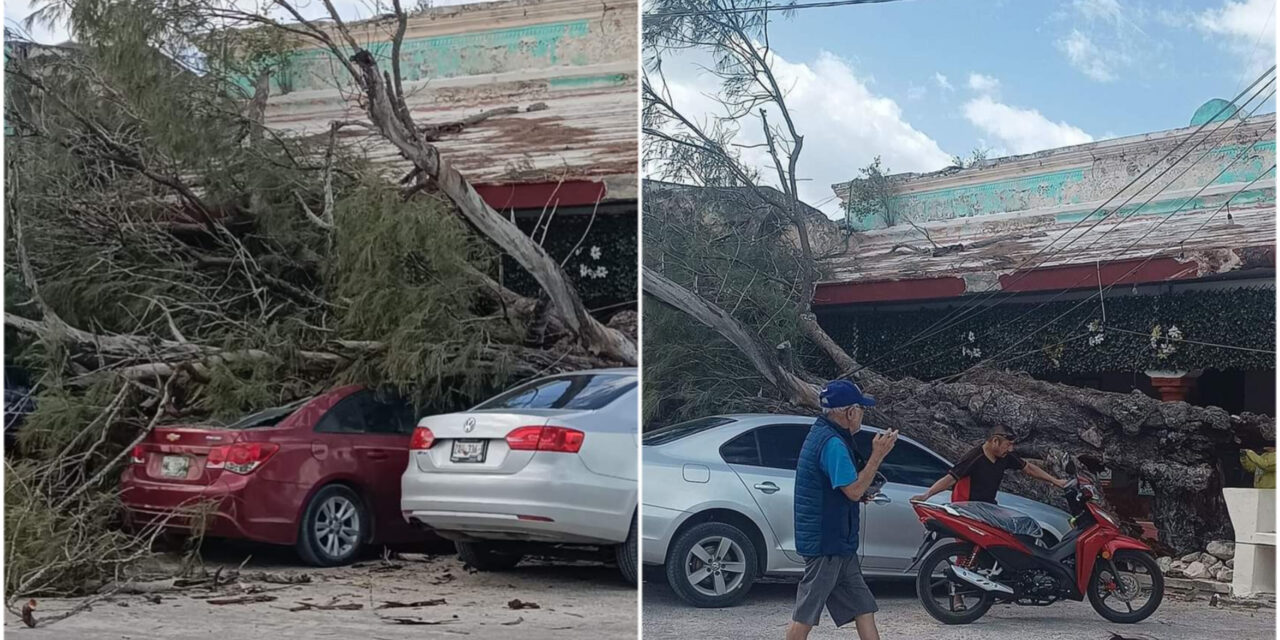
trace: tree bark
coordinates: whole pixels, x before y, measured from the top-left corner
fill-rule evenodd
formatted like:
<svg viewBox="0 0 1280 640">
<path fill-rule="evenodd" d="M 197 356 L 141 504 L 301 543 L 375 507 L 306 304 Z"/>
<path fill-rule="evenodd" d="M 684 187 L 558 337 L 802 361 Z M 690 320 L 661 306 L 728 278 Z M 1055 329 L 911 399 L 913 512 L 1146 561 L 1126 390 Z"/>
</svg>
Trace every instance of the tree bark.
<svg viewBox="0 0 1280 640">
<path fill-rule="evenodd" d="M 1231 539 L 1230 521 L 1221 496 L 1221 481 L 1214 467 L 1219 451 L 1245 446 L 1257 448 L 1275 442 L 1275 419 L 1249 413 L 1234 416 L 1219 408 L 1164 402 L 1139 393 L 1121 394 L 1040 381 L 1025 375 L 983 368 L 951 383 L 930 383 L 909 378 L 892 380 L 868 371 L 862 386 L 879 401 L 868 413 L 867 424 L 895 429 L 953 461 L 984 440 L 989 429 L 1000 425 L 1023 434 L 1017 452 L 1029 458 L 1053 460 L 1071 456 L 1098 469 L 1103 466 L 1148 480 L 1157 489 L 1153 509 L 1161 543 L 1176 551 L 1202 550 L 1211 539 Z M 763 378 L 776 387 L 782 399 L 755 403 L 750 407 L 725 407 L 725 412 L 745 410 L 813 414 L 818 410 L 817 387 L 783 366 L 755 334 L 719 308 L 647 267 L 644 271 L 644 292 L 711 328 L 738 348 Z M 1061 504 L 1056 489 L 1022 476 L 1010 476 L 1005 488 L 1040 501 Z M 1049 469 L 1063 477 L 1062 469 Z"/>
<path fill-rule="evenodd" d="M 525 234 L 511 221 L 499 214 L 484 201 L 461 173 L 416 131 L 405 125 L 391 99 L 388 87 L 374 57 L 361 49 L 352 58 L 360 73 L 359 80 L 366 95 L 366 108 L 375 129 L 423 174 L 434 182 L 437 188 L 457 206 L 460 214 L 477 230 L 513 258 L 532 275 L 546 293 L 559 317 L 589 351 L 628 364 L 635 364 L 637 360 L 636 345 L 623 334 L 604 325 L 591 316 L 560 266 L 542 247 Z"/>
</svg>

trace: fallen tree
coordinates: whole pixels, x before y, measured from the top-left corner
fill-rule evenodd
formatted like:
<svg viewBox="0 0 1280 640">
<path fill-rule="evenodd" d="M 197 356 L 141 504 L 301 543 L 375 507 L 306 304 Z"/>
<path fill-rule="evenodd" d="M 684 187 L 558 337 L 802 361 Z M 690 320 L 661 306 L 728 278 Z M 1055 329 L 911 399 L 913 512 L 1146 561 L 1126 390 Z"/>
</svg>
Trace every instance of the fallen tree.
<svg viewBox="0 0 1280 640">
<path fill-rule="evenodd" d="M 1042 382 L 1016 372 L 1014 362 L 989 362 L 952 379 L 933 381 L 889 377 L 862 365 L 829 336 L 810 309 L 816 283 L 823 277 L 823 256 L 844 250 L 848 236 L 799 199 L 797 165 L 804 138 L 787 105 L 785 83 L 775 75 L 768 35 L 768 12 L 743 10 L 763 3 L 727 5 L 686 0 L 660 0 L 653 10 L 662 16 L 645 22 L 646 74 L 643 83 L 645 154 L 657 175 L 683 184 L 648 182 L 644 198 L 645 423 L 648 428 L 699 415 L 743 411 L 817 413 L 817 390 L 826 379 L 850 375 L 881 401 L 867 421 L 896 429 L 954 460 L 981 439 L 991 426 L 1007 426 L 1028 435 L 1020 451 L 1062 471 L 1062 462 L 1072 456 L 1088 467 L 1128 471 L 1153 485 L 1155 521 L 1163 544 L 1175 550 L 1200 550 L 1209 539 L 1230 538 L 1230 526 L 1221 494 L 1221 474 L 1215 467 L 1222 452 L 1275 442 L 1273 418 L 1155 400 L 1138 393 L 1118 394 Z M 680 110 L 661 75 L 664 55 L 692 49 L 712 55 L 723 115 L 712 119 Z M 1014 491 L 1050 502 L 1058 499 L 1045 487 L 1011 477 Z M 742 149 L 764 151 L 764 168 L 744 161 Z"/>
<path fill-rule="evenodd" d="M 432 143 L 508 111 L 506 107 L 450 123 L 414 123 L 400 88 L 398 55 L 409 14 L 393 2 L 392 57 L 372 58 L 328 3 L 324 20 L 310 21 L 285 1 L 266 7 L 195 1 L 120 3 L 51 0 L 36 16 L 69 27 L 77 44 L 50 48 L 6 33 L 6 190 L 6 365 L 28 369 L 37 391 L 36 407 L 18 434 L 18 452 L 6 460 L 6 580 L 11 610 L 28 595 L 84 593 L 93 580 L 128 581 L 133 563 L 148 552 L 150 531 L 135 537 L 119 531 L 115 486 L 128 446 L 158 424 L 225 421 L 346 383 L 396 387 L 427 413 L 462 408 L 522 379 L 567 370 L 636 364 L 635 312 L 618 305 L 608 316 L 589 313 L 563 266 L 568 257 L 551 253 L 486 203 Z M 263 124 L 272 78 L 298 47 L 320 45 L 348 75 L 354 119 L 332 123 L 325 135 L 284 137 Z M 339 134 L 350 126 L 374 131 L 415 166 L 407 181 L 368 161 Z M 539 290 L 522 294 L 504 286 L 498 265 L 504 256 L 529 273 Z"/>
</svg>

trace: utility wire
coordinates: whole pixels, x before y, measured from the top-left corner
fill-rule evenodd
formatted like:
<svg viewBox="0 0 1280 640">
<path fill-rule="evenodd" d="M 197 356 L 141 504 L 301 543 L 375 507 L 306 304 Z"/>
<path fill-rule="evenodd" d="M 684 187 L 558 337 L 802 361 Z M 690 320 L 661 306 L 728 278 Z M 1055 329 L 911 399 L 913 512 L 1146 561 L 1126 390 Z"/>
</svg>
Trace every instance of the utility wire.
<svg viewBox="0 0 1280 640">
<path fill-rule="evenodd" d="M 1135 184 L 1144 176 L 1175 152 L 1231 106 L 1243 95 L 1275 69 L 1275 65 L 1234 98 L 1232 102 L 1223 106 L 1214 116 L 1204 123 L 1200 127 L 1145 170 L 1119 191 L 1047 245 L 1025 260 L 1013 272 L 1018 274 L 1008 286 L 1015 284 L 1030 274 L 1031 270 L 1028 266 L 1035 258 L 1061 240 L 1102 209 L 1115 198 Z M 967 318 L 962 317 L 978 308 L 977 305 L 984 303 L 1003 291 L 994 289 L 962 304 L 943 318 L 937 321 L 899 347 L 904 348 L 922 340 L 933 336 L 965 319 L 969 319 L 985 313 L 985 309 Z M 1185 154 L 1154 178 L 1145 186 L 1139 189 L 1123 203 L 1112 211 L 1105 214 L 1086 231 L 1091 231 L 1161 177 L 1175 165 L 1183 160 L 1197 147 L 1208 139 L 1230 120 L 1222 120 L 1209 134 L 1198 142 Z M 846 377 L 873 365 L 884 357 L 867 363 L 841 377 Z M 1247 101 L 1246 105 L 1274 81 L 1273 77 Z M 1042 262 L 1049 260 L 1070 246 L 1074 241 L 1054 252 Z M 1237 107 L 1233 117 L 1244 107 Z"/>
<path fill-rule="evenodd" d="M 1276 69 L 1273 65 L 1214 115 L 1104 202 L 1034 254 L 1023 261 L 1013 272 L 1020 274 L 1007 286 L 1015 284 L 1030 274 L 1029 264 L 1043 253 L 1087 221 L 1158 166 L 1185 144 L 1190 141 L 1213 121 Z M 1007 293 L 1006 298 L 1014 295 L 1006 290 L 993 289 L 963 304 L 892 351 L 842 374 L 840 378 L 847 378 L 882 361 L 897 351 L 934 336 L 964 320 L 970 320 L 995 306 L 977 307 L 1001 293 Z M 1199 141 L 1181 157 L 1167 167 L 1148 183 L 1111 211 L 1106 213 L 1087 229 L 1086 233 L 1099 225 L 1130 202 L 1193 152 L 1208 140 L 1231 120 L 1223 120 L 1207 135 Z M 1044 262 L 1056 256 L 1081 237 L 1083 233 L 1045 258 Z M 1251 102 L 1274 81 L 1274 76 L 1244 104 Z M 1239 113 L 1243 108 L 1237 106 L 1231 117 Z M 1239 120 L 1233 129 L 1242 125 L 1245 120 Z"/>
<path fill-rule="evenodd" d="M 1177 176 L 1165 187 L 1156 192 L 1136 209 L 1116 223 L 1116 227 L 1109 229 L 1098 235 L 1083 251 L 1087 251 L 1097 245 L 1105 236 L 1116 228 L 1121 224 L 1136 216 L 1141 209 L 1151 202 L 1161 193 L 1188 172 L 1206 156 L 1214 150 L 1211 146 L 1197 159 Z M 1190 204 L 1232 166 L 1233 166 L 1266 135 L 1267 131 L 1258 136 L 1225 168 L 1219 172 L 1218 176 L 1200 188 L 1195 194 L 1184 200 L 1182 204 L 1176 209 L 1156 224 L 1157 227 Z M 1058 299 L 1069 292 L 1078 288 L 1091 278 L 1089 275 L 1085 275 L 1072 285 L 1062 289 L 1054 296 L 1035 307 L 1030 309 L 1011 321 L 1000 322 L 989 330 L 984 332 L 984 336 L 989 335 L 1000 326 L 1006 324 L 1015 324 L 1030 315 Z M 910 367 L 921 362 L 937 357 L 937 353 L 925 357 L 907 364 L 896 367 L 886 372 L 881 372 L 886 374 L 895 371 Z M 971 320 L 982 314 L 975 314 L 969 317 L 957 319 L 951 326 L 954 326 L 965 320 Z M 1132 245 L 1114 256 L 1113 259 L 1124 255 Z M 1100 275 L 1098 282 L 1100 290 L 1098 294 L 1102 294 L 1102 285 Z M 989 310 L 1001 303 L 998 302 L 991 305 L 984 310 Z M 1255 111 L 1266 102 L 1265 98 L 1254 110 Z M 945 327 L 934 334 L 935 335 L 945 329 L 951 327 Z M 1275 93 L 1273 89 L 1268 98 Z M 1239 121 L 1242 125 L 1244 120 Z M 1239 123 L 1236 127 L 1240 127 Z"/>
<path fill-rule="evenodd" d="M 1161 225 L 1170 219 L 1196 198 L 1206 188 L 1244 157 L 1257 141 L 1261 139 L 1267 132 L 1263 133 L 1241 152 L 1232 162 L 1225 167 L 1211 180 L 1194 195 L 1186 200 L 1181 206 L 1160 220 L 1132 243 L 1117 255 L 1123 255 L 1147 237 Z M 1017 342 L 1009 348 L 1015 346 L 1060 319 L 1096 296 L 1100 298 L 1108 291 L 1125 278 L 1144 266 L 1162 252 L 1158 250 L 1129 271 L 1115 280 L 1104 289 L 1100 287 L 1099 292 L 1082 301 L 1048 323 Z M 1205 227 L 1208 223 L 1217 213 L 1230 204 L 1233 199 L 1242 193 L 1274 169 L 1274 164 L 1272 169 L 1268 169 L 1227 199 L 1219 208 L 1209 215 L 1203 223 L 1177 244 L 1181 245 Z M 1056 295 L 1024 313 L 1012 322 L 1017 322 L 1046 306 L 1088 279 L 1087 275 L 1073 286 L 1062 290 Z M 928 359 L 936 358 L 938 354 L 931 355 L 890 371 L 896 371 L 913 365 Z M 1274 126 L 1267 131 L 1274 131 Z M 973 367 L 961 373 L 962 374 L 973 368 Z"/>
<path fill-rule="evenodd" d="M 928 338 L 956 325 L 963 320 L 970 320 L 984 313 L 995 305 L 982 308 L 978 306 L 990 300 L 1001 293 L 1005 293 L 1007 298 L 1015 295 L 1007 290 L 1030 275 L 1035 267 L 1028 265 L 1042 253 L 1064 238 L 1097 213 L 1105 208 L 1107 204 L 1117 197 L 1167 158 L 1181 146 L 1190 140 L 1214 119 L 1229 107 L 1235 105 L 1233 100 L 1186 138 L 1105 202 L 1062 233 L 1047 245 L 1043 247 L 1012 271 L 1018 275 L 1002 289 L 995 289 L 980 295 L 975 299 L 962 304 L 942 319 L 936 322 L 903 345 L 904 348 L 920 340 Z M 1222 121 L 1208 134 L 1198 142 L 1181 157 L 1172 163 L 1151 180 L 1148 184 L 1140 188 L 1113 210 L 1106 213 L 1085 231 L 1091 231 L 1130 202 L 1193 152 L 1195 148 L 1206 142 L 1220 129 L 1228 123 L 1230 119 Z M 1060 254 L 1082 237 L 1083 233 L 1041 260 L 1041 265 Z M 1245 102 L 1246 106 L 1276 79 L 1273 77 Z M 1259 82 L 1261 77 L 1235 98 L 1236 100 Z M 874 363 L 870 362 L 853 372 L 869 367 Z M 1236 107 L 1233 117 L 1244 108 Z M 1243 124 L 1243 119 L 1232 128 L 1237 128 Z M 1274 70 L 1274 65 L 1263 77 Z"/>
<path fill-rule="evenodd" d="M 797 3 L 789 5 L 765 5 L 757 7 L 738 7 L 707 10 L 693 10 L 659 11 L 642 14 L 642 18 L 646 20 L 657 18 L 682 17 L 701 15 L 715 15 L 739 13 L 786 11 L 801 9 L 836 7 L 840 6 L 866 4 L 875 4 L 893 2 L 898 0 L 832 0 L 825 2 Z"/>
<path fill-rule="evenodd" d="M 1157 250 L 1140 263 L 1108 285 L 1105 290 L 1090 296 L 1022 338 L 991 358 L 978 363 L 956 374 L 939 379 L 938 383 L 955 379 L 964 375 L 982 365 L 995 360 L 1001 356 L 1045 329 L 1086 303 L 1108 291 L 1125 278 L 1134 273 L 1162 253 Z M 1236 197 L 1276 169 L 1275 163 L 1270 168 L 1240 189 L 1210 214 L 1206 217 L 1205 221 L 1179 243 L 1184 243 L 1200 231 L 1221 211 Z M 1134 241 L 1129 248 L 1140 242 L 1163 223 L 1169 219 L 1174 214 L 1170 214 L 1151 227 L 1145 234 Z"/>
<path fill-rule="evenodd" d="M 1163 339 L 1175 342 L 1218 348 L 1274 355 L 1276 355 L 1277 351 L 1246 347 L 1178 338 L 1174 338 L 1166 336 Z M 1110 327 L 1103 330 L 1144 336 L 1150 335 L 1139 331 Z"/>
</svg>

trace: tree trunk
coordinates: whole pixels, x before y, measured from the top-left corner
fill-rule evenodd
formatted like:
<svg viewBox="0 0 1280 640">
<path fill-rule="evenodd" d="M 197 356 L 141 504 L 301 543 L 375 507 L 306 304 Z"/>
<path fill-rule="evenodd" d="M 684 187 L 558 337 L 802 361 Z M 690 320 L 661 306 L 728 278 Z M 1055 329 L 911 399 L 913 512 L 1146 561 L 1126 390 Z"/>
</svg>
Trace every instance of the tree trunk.
<svg viewBox="0 0 1280 640">
<path fill-rule="evenodd" d="M 896 429 L 953 461 L 985 438 L 988 430 L 999 425 L 1023 434 L 1017 452 L 1029 458 L 1053 460 L 1071 456 L 1090 466 L 1127 472 L 1150 482 L 1155 490 L 1154 517 L 1162 543 L 1177 551 L 1202 550 L 1209 540 L 1232 537 L 1215 463 L 1221 450 L 1270 445 L 1276 439 L 1274 418 L 1246 413 L 1235 417 L 1220 408 L 1163 402 L 1137 392 L 1123 394 L 1038 381 L 1025 374 L 981 369 L 951 383 L 931 383 L 908 378 L 892 380 L 870 371 L 862 379 L 864 389 L 877 398 L 879 404 L 868 413 L 867 424 Z M 652 270 L 644 268 L 644 292 L 691 316 L 735 345 L 766 380 L 776 387 L 782 400 L 762 400 L 749 407 L 724 407 L 725 413 L 743 410 L 800 413 L 817 413 L 817 387 L 781 365 L 768 346 L 760 343 L 755 334 L 727 313 Z M 1056 489 L 1024 477 L 1011 475 L 1004 486 L 1011 491 L 1048 503 L 1059 502 Z M 1050 471 L 1063 477 L 1064 471 L 1050 467 Z"/>
</svg>

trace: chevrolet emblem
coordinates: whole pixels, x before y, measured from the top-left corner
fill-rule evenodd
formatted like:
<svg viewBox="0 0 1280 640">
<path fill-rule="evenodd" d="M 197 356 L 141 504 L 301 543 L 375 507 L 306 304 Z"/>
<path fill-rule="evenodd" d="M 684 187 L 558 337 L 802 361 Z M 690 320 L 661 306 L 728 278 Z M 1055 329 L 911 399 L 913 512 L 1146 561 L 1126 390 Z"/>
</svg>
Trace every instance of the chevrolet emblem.
<svg viewBox="0 0 1280 640">
<path fill-rule="evenodd" d="M 175 433 L 171 433 L 166 436 L 170 442 L 175 442 L 181 438 L 180 434 Z"/>
</svg>

